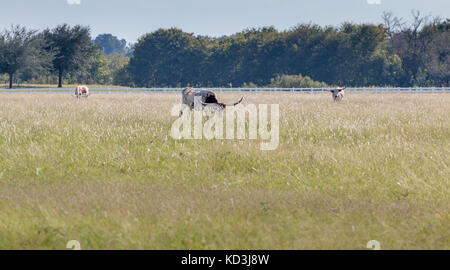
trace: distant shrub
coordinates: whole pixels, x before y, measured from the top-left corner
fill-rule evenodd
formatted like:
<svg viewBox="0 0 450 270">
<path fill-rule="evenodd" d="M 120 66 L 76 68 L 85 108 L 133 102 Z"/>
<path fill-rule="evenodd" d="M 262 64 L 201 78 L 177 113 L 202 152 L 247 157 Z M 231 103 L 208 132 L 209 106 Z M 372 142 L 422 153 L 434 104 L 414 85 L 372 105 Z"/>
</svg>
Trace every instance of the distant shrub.
<svg viewBox="0 0 450 270">
<path fill-rule="evenodd" d="M 251 82 L 249 83 L 244 83 L 242 86 L 242 88 L 256 88 L 258 87 L 255 83 Z"/>
<path fill-rule="evenodd" d="M 269 87 L 284 88 L 325 88 L 329 86 L 326 83 L 322 82 L 315 81 L 308 76 L 303 76 L 301 74 L 297 75 L 279 75 L 274 78 L 271 79 L 271 83 L 267 86 Z"/>
</svg>

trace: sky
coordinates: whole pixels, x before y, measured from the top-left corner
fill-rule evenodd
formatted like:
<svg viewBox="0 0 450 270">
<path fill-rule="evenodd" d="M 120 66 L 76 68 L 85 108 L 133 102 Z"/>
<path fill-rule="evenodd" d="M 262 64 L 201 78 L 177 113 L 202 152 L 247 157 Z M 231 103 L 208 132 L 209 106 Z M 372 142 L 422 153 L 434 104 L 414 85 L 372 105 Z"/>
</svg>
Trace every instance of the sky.
<svg viewBox="0 0 450 270">
<path fill-rule="evenodd" d="M 344 22 L 365 23 L 381 23 L 381 14 L 385 11 L 390 11 L 400 18 L 411 19 L 411 10 L 418 10 L 427 15 L 439 16 L 443 18 L 450 18 L 450 0 L 0 0 L 0 30 L 8 28 L 13 24 L 18 24 L 33 29 L 40 30 L 63 23 L 67 23 L 71 25 L 80 24 L 91 27 L 93 37 L 103 33 L 110 33 L 131 43 L 136 42 L 141 35 L 163 28 L 177 27 L 187 32 L 199 35 L 219 36 L 228 35 L 253 27 L 273 26 L 280 30 L 285 30 L 302 23 L 315 23 L 323 26 L 328 25 L 338 26 Z"/>
</svg>

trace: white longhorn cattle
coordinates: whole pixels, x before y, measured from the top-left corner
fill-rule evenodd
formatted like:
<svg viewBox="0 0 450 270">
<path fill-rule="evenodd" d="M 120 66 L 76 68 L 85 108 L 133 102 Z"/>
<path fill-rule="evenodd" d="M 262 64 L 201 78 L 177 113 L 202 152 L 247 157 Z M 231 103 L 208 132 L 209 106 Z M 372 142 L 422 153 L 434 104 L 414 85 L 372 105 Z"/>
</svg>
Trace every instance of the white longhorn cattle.
<svg viewBox="0 0 450 270">
<path fill-rule="evenodd" d="M 344 96 L 344 90 L 347 88 L 346 87 L 342 88 L 336 88 L 329 91 L 332 93 L 333 100 L 334 102 L 338 102 L 342 100 L 343 100 Z"/>
</svg>

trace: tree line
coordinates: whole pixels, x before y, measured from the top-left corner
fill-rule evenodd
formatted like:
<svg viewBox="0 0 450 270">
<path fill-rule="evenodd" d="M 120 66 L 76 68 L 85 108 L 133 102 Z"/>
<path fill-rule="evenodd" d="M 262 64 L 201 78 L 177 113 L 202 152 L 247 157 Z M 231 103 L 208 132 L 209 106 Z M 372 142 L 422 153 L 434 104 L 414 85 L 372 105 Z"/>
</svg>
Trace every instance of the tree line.
<svg viewBox="0 0 450 270">
<path fill-rule="evenodd" d="M 140 87 L 227 87 L 231 86 L 242 87 L 324 87 L 329 85 L 358 86 L 448 86 L 450 81 L 450 20 L 423 16 L 418 12 L 413 12 L 412 20 L 407 22 L 385 11 L 381 25 L 345 23 L 338 27 L 323 27 L 313 24 L 302 24 L 285 31 L 279 31 L 272 27 L 245 30 L 230 36 L 212 37 L 195 35 L 176 28 L 160 29 L 142 36 L 134 46 L 126 46 L 126 42 L 107 33 L 91 40 L 89 28 L 64 25 L 37 33 L 17 26 L 0 34 L 0 72 L 12 77 L 20 75 L 23 81 L 57 77 L 60 87 L 62 81 L 84 83 L 109 84 Z"/>
<path fill-rule="evenodd" d="M 0 33 L 0 79 L 7 80 L 10 89 L 15 82 L 42 84 L 50 84 L 57 83 L 58 87 L 63 87 L 63 82 L 74 84 L 80 83 L 95 84 L 112 84 L 115 78 L 120 78 L 117 72 L 129 63 L 129 49 L 123 41 L 109 34 L 100 35 L 92 41 L 89 27 L 85 27 L 78 25 L 72 27 L 66 24 L 62 24 L 52 29 L 46 29 L 40 32 L 15 25 Z"/>
</svg>

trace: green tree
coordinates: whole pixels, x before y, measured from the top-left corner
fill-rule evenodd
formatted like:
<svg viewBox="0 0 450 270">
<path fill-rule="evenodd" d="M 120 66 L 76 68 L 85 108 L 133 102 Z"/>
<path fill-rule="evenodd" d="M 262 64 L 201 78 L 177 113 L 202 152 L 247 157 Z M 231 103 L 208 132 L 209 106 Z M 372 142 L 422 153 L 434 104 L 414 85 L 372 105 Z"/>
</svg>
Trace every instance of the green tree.
<svg viewBox="0 0 450 270">
<path fill-rule="evenodd" d="M 427 72 L 429 83 L 430 85 L 439 86 L 449 86 L 450 84 L 450 18 L 435 25 L 431 26 L 432 29 L 428 30 L 433 32 L 433 38 L 425 57 L 424 64 L 424 68 Z"/>
<path fill-rule="evenodd" d="M 12 26 L 10 30 L 6 30 L 0 34 L 0 73 L 6 73 L 9 77 L 9 88 L 13 88 L 13 77 L 19 72 L 27 72 L 31 73 L 48 68 L 50 62 L 52 58 L 52 54 L 43 50 L 44 43 L 40 36 L 36 35 L 36 31 L 32 30 L 27 30 L 26 28 L 18 26 Z"/>
<path fill-rule="evenodd" d="M 403 72 L 402 76 L 398 81 L 399 84 L 408 85 L 426 85 L 439 84 L 448 85 L 448 75 L 445 71 L 448 70 L 449 64 L 447 56 L 450 50 L 448 41 L 450 33 L 448 23 L 438 18 L 433 18 L 429 16 L 424 16 L 418 11 L 412 11 L 412 22 L 403 24 L 403 28 L 392 36 L 390 49 L 392 54 L 398 55 L 402 61 Z"/>
<path fill-rule="evenodd" d="M 128 70 L 128 66 L 130 59 L 130 58 L 125 56 L 122 54 L 120 54 L 115 53 L 107 56 L 109 61 L 109 69 L 111 73 L 111 83 L 117 85 L 130 85 L 131 81 L 130 76 Z"/>
<path fill-rule="evenodd" d="M 127 46 L 126 48 L 127 43 L 125 39 L 120 40 L 115 36 L 111 34 L 101 34 L 95 38 L 94 43 L 102 48 L 103 52 L 107 55 L 109 55 L 115 53 L 126 54 L 127 52 Z"/>
<path fill-rule="evenodd" d="M 53 60 L 53 70 L 58 74 L 58 87 L 62 88 L 62 80 L 65 73 L 79 70 L 81 68 L 86 65 L 98 49 L 93 43 L 90 36 L 90 29 L 79 25 L 72 27 L 66 24 L 62 24 L 53 29 L 48 29 L 44 30 L 43 35 L 48 44 L 46 48 L 49 51 L 55 51 L 55 56 Z"/>
<path fill-rule="evenodd" d="M 75 72 L 72 72 L 70 78 L 71 78 L 70 82 L 75 83 L 81 81 L 85 82 L 89 84 L 99 84 L 103 85 L 110 84 L 112 80 L 112 76 L 111 71 L 109 68 L 109 60 L 101 50 L 97 50 L 89 59 L 84 66 Z"/>
<path fill-rule="evenodd" d="M 174 28 L 166 30 L 161 29 L 142 37 L 135 46 L 134 53 L 130 61 L 129 70 L 133 77 L 134 83 L 138 86 L 143 86 L 147 87 L 154 86 L 165 86 L 198 85 L 201 83 L 203 62 L 207 55 L 207 51 L 202 39 L 197 37 L 192 34 L 185 33 L 178 29 Z"/>
<path fill-rule="evenodd" d="M 127 65 L 120 68 L 113 73 L 113 83 L 114 85 L 129 86 L 135 86 L 132 75 L 131 74 L 129 71 L 128 65 Z"/>
</svg>

